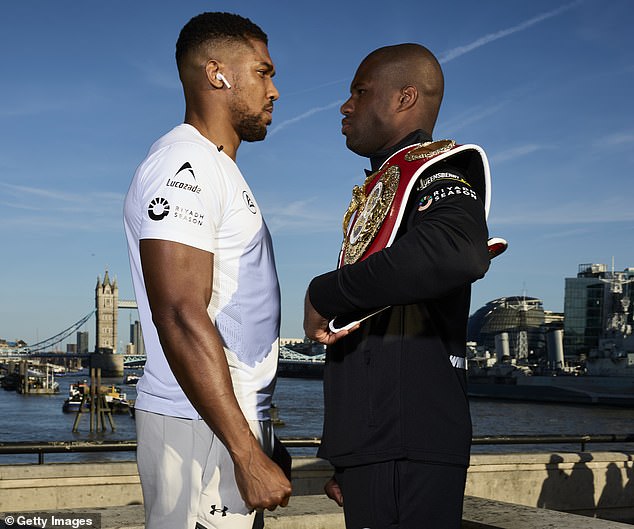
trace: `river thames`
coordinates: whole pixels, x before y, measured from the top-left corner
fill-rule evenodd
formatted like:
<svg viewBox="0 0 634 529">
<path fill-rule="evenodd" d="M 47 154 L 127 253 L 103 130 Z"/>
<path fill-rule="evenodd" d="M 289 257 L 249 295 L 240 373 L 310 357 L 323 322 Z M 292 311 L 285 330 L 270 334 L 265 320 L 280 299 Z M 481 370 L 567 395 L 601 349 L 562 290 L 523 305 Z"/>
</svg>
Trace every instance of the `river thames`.
<svg viewBox="0 0 634 529">
<path fill-rule="evenodd" d="M 471 399 L 471 410 L 474 436 L 525 435 L 589 435 L 634 433 L 634 409 L 598 406 L 516 402 L 495 400 Z M 116 430 L 90 434 L 88 413 L 82 415 L 77 433 L 71 432 L 76 413 L 63 413 L 62 408 L 70 384 L 88 378 L 82 372 L 55 378 L 60 383 L 60 393 L 53 395 L 22 395 L 14 391 L 0 390 L 0 443 L 21 441 L 34 442 L 44 441 L 135 440 L 134 418 L 127 414 L 113 414 Z M 320 437 L 323 414 L 321 380 L 279 378 L 274 399 L 283 425 L 276 427 L 278 437 Z M 479 445 L 473 447 L 472 453 L 509 452 L 547 452 L 580 451 L 580 444 L 566 445 Z M 134 452 L 113 453 L 56 454 L 46 455 L 45 462 L 66 461 L 92 461 L 134 459 Z M 0 464 L 25 463 L 37 462 L 36 455 L 0 455 Z M 633 450 L 634 442 L 619 445 L 589 444 L 585 450 Z M 133 400 L 136 395 L 135 386 L 121 384 L 121 379 L 103 379 L 103 385 L 115 384 Z M 295 455 L 314 455 L 315 447 L 292 450 Z"/>
</svg>

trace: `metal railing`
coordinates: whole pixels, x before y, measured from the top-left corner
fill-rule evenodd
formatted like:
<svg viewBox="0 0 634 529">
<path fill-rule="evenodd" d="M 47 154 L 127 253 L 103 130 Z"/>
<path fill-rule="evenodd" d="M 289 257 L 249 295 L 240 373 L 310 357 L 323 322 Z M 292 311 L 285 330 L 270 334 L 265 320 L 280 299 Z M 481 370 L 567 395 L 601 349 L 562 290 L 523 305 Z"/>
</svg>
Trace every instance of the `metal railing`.
<svg viewBox="0 0 634 529">
<path fill-rule="evenodd" d="M 123 440 L 121 441 L 65 441 L 43 442 L 8 442 L 0 443 L 0 455 L 34 454 L 38 455 L 38 463 L 43 464 L 45 454 L 66 453 L 110 452 L 131 452 L 136 451 L 137 444 L 136 440 Z M 634 434 L 566 435 L 549 435 L 475 436 L 472 440 L 472 445 L 528 445 L 579 444 L 582 452 L 586 449 L 587 444 L 618 443 L 634 443 Z M 288 448 L 305 448 L 318 447 L 321 442 L 320 438 L 288 437 L 280 437 L 281 442 Z"/>
<path fill-rule="evenodd" d="M 551 435 L 538 435 L 540 436 L 528 435 L 498 436 L 483 436 L 473 437 L 472 441 L 472 445 L 507 445 L 511 444 L 516 445 L 547 444 L 580 444 L 581 452 L 585 451 L 586 445 L 590 443 L 623 443 L 634 442 L 634 434 L 607 434 L 585 435 L 562 435 L 555 434 Z"/>
<path fill-rule="evenodd" d="M 96 441 L 65 441 L 43 442 L 10 442 L 0 443 L 0 455 L 37 454 L 39 464 L 43 464 L 45 454 L 64 453 L 114 452 L 119 452 L 123 451 L 130 452 L 136 451 L 137 444 L 136 440 L 126 440 L 124 441 L 110 441 L 106 442 Z"/>
</svg>

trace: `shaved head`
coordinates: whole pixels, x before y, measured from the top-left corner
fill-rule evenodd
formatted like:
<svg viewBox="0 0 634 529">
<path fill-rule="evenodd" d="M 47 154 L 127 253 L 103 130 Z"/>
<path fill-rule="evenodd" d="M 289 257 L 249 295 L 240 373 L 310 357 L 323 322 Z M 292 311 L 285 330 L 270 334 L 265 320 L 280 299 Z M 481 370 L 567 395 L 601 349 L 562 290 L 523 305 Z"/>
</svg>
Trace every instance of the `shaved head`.
<svg viewBox="0 0 634 529">
<path fill-rule="evenodd" d="M 401 44 L 379 48 L 370 54 L 360 63 L 350 87 L 350 97 L 340 108 L 345 117 L 342 121 L 342 132 L 346 137 L 346 143 L 349 149 L 362 156 L 369 156 L 395 145 L 411 132 L 421 129 L 431 135 L 437 119 L 444 91 L 444 77 L 438 61 L 428 49 L 418 44 Z"/>
<path fill-rule="evenodd" d="M 422 97 L 422 104 L 417 106 L 418 119 L 421 119 L 427 132 L 432 131 L 436 121 L 444 93 L 444 78 L 441 67 L 436 58 L 428 49 L 421 45 L 408 43 L 379 48 L 368 55 L 363 62 L 371 64 L 377 77 L 386 89 L 399 89 L 409 85 L 415 87 Z"/>
</svg>

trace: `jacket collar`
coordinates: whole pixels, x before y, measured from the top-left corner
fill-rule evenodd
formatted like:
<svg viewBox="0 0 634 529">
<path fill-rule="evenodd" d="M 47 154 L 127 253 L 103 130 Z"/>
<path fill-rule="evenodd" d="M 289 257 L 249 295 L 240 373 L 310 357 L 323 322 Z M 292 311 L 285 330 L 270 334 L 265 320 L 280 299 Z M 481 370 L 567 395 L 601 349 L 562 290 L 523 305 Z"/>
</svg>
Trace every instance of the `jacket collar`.
<svg viewBox="0 0 634 529">
<path fill-rule="evenodd" d="M 386 160 L 395 153 L 407 146 L 425 142 L 432 141 L 432 136 L 428 133 L 421 129 L 417 129 L 409 134 L 396 144 L 382 151 L 370 155 L 371 171 L 366 170 L 367 175 L 377 171 Z"/>
</svg>

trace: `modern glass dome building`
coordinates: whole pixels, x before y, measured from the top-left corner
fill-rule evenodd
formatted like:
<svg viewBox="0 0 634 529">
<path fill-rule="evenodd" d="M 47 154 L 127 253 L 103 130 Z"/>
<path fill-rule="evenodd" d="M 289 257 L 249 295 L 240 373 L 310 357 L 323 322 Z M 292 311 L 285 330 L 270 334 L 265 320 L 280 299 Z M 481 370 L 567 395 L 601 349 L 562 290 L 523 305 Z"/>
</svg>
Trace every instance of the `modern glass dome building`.
<svg viewBox="0 0 634 529">
<path fill-rule="evenodd" d="M 563 329 L 563 347 L 566 357 L 583 357 L 598 347 L 600 339 L 610 333 L 629 336 L 634 325 L 634 268 L 627 268 L 621 272 L 609 271 L 606 264 L 581 264 L 576 277 L 565 279 L 564 315 L 561 319 L 553 318 L 553 313 L 544 310 L 540 299 L 521 296 L 507 297 L 492 300 L 469 317 L 467 339 L 492 352 L 496 350 L 496 336 L 504 335 L 504 344 L 508 343 L 508 355 L 518 359 L 533 356 L 546 358 L 546 333 L 551 329 Z"/>
<path fill-rule="evenodd" d="M 512 358 L 527 358 L 533 355 L 544 356 L 546 348 L 545 329 L 545 320 L 543 304 L 540 299 L 521 296 L 501 298 L 491 301 L 470 316 L 468 326 L 467 339 L 474 342 L 490 351 L 495 351 L 495 337 L 505 332 L 508 336 L 509 351 Z"/>
</svg>

